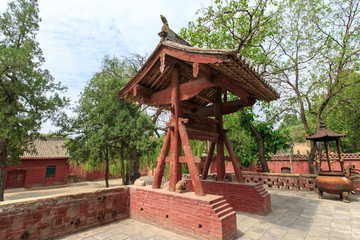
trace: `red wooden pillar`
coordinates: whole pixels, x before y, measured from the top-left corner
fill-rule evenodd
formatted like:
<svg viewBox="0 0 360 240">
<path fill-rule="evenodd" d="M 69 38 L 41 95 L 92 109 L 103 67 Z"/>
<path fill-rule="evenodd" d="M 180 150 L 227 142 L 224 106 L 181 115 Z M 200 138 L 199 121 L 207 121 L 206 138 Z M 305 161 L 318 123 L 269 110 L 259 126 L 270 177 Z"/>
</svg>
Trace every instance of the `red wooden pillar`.
<svg viewBox="0 0 360 240">
<path fill-rule="evenodd" d="M 223 127 L 222 106 L 222 93 L 221 88 L 218 88 L 217 91 L 216 96 L 217 94 L 216 98 L 218 102 L 216 106 L 216 108 L 215 119 L 219 121 L 218 125 L 218 129 L 219 137 L 217 144 L 217 151 L 216 155 L 217 167 L 217 181 L 222 181 L 224 177 L 225 173 L 224 149 L 223 131 Z"/>
<path fill-rule="evenodd" d="M 179 168 L 180 166 L 179 161 L 179 157 L 181 153 L 181 145 L 179 133 L 178 119 L 181 117 L 181 112 L 179 86 L 180 72 L 179 65 L 175 64 L 172 74 L 171 97 L 171 122 L 173 126 L 171 142 L 171 158 L 170 162 L 169 185 L 169 190 L 174 192 L 177 183 L 180 178 L 181 180 L 181 173 L 179 177 Z"/>
</svg>

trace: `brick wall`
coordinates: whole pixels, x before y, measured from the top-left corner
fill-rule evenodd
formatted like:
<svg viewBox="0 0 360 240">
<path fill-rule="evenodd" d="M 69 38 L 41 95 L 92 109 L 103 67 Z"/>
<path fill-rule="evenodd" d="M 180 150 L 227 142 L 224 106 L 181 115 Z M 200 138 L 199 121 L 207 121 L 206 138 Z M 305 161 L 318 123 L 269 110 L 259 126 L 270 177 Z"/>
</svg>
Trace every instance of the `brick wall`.
<svg viewBox="0 0 360 240">
<path fill-rule="evenodd" d="M 282 173 L 282 169 L 286 168 L 286 169 L 290 170 L 292 168 L 294 174 L 309 174 L 308 159 L 308 155 L 294 154 L 288 154 L 286 155 L 272 155 L 271 160 L 267 161 L 270 172 L 277 173 Z M 360 154 L 356 153 L 348 153 L 343 155 L 344 165 L 355 165 L 355 168 L 360 170 Z M 240 164 L 241 171 L 260 171 L 261 168 L 258 169 L 258 166 L 250 165 L 249 168 L 245 168 Z M 328 171 L 328 164 L 326 160 L 326 155 L 323 155 L 321 163 L 321 169 L 324 171 Z M 216 173 L 216 158 L 214 156 L 210 166 L 210 173 Z M 234 170 L 231 162 L 227 161 L 226 164 L 226 172 L 233 172 Z M 333 166 L 335 171 L 339 171 L 341 170 L 339 162 L 334 162 Z M 331 158 L 335 161 L 339 159 L 337 154 L 331 154 Z M 205 159 L 203 156 L 202 161 L 199 166 L 203 167 Z M 241 158 L 237 157 L 237 161 L 240 162 Z M 289 163 L 291 158 L 291 164 Z"/>
<path fill-rule="evenodd" d="M 70 164 L 69 167 L 69 175 L 76 176 L 76 181 L 87 180 L 103 180 L 105 177 L 105 170 L 96 170 L 88 171 L 84 169 L 82 164 L 78 165 L 80 166 L 75 166 Z M 109 179 L 119 178 L 121 177 L 120 174 L 112 175 L 114 174 L 109 173 Z"/>
<path fill-rule="evenodd" d="M 223 196 L 229 203 L 235 211 L 247 212 L 248 213 L 266 215 L 271 211 L 271 207 L 270 194 L 265 190 L 261 184 L 257 183 L 253 183 L 221 182 L 207 180 L 202 182 L 205 194 L 213 194 Z M 193 191 L 192 183 L 190 179 L 187 183 L 187 190 Z"/>
<path fill-rule="evenodd" d="M 159 189 L 153 189 L 149 186 L 141 187 L 130 186 L 130 193 L 131 197 L 130 202 L 130 212 L 131 218 L 151 224 L 185 235 L 198 239 L 233 239 L 237 236 L 236 216 L 235 212 L 222 196 L 208 195 L 201 197 L 196 196 L 193 192 L 189 192 L 180 194 Z"/>
<path fill-rule="evenodd" d="M 60 185 L 67 184 L 67 177 L 69 169 L 69 166 L 67 162 L 68 158 L 64 159 L 51 159 L 47 160 L 45 159 L 39 160 L 27 159 L 22 161 L 20 166 L 7 166 L 6 171 L 5 188 L 18 187 L 22 187 L 29 188 L 43 186 Z M 11 173 L 14 171 L 18 171 L 20 170 L 24 172 L 23 178 L 24 178 L 21 185 L 11 186 Z M 48 166 L 55 166 L 56 168 L 55 172 L 55 176 L 50 178 L 46 178 L 46 171 Z"/>
<path fill-rule="evenodd" d="M 264 188 L 271 189 L 296 190 L 309 191 L 315 191 L 315 181 L 316 175 L 312 174 L 290 174 L 272 173 L 250 172 L 243 171 L 242 173 L 244 178 L 245 182 L 254 183 L 258 183 L 262 184 Z"/>
<path fill-rule="evenodd" d="M 0 239 L 49 239 L 70 234 L 82 230 L 110 222 L 129 217 L 129 201 L 130 203 L 129 189 L 125 187 L 117 187 L 119 188 L 104 189 L 91 192 L 45 198 L 29 200 L 13 201 L 10 203 L 4 202 L 0 202 Z"/>
<path fill-rule="evenodd" d="M 288 168 L 288 169 L 292 168 L 294 174 L 309 174 L 308 159 L 308 155 L 304 155 L 296 154 L 291 155 L 274 155 L 271 157 L 271 161 L 268 161 L 268 165 L 270 172 L 281 173 L 282 168 Z M 360 154 L 352 153 L 343 154 L 344 165 L 355 165 L 355 168 L 360 169 Z M 322 155 L 321 168 L 324 172 L 329 170 L 327 161 L 326 160 L 326 155 Z M 335 171 L 339 171 L 341 170 L 339 162 L 334 162 L 333 166 Z M 331 158 L 335 161 L 339 159 L 337 154 L 331 154 Z M 292 161 L 290 165 L 290 163 L 290 157 Z"/>
</svg>

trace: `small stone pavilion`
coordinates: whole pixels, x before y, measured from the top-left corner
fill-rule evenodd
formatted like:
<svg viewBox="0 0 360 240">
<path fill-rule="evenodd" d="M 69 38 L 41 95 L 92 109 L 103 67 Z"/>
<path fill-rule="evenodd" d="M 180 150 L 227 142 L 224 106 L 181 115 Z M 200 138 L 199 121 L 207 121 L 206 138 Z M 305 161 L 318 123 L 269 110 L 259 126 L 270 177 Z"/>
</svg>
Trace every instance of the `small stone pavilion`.
<svg viewBox="0 0 360 240">
<path fill-rule="evenodd" d="M 244 206 L 244 211 L 261 214 L 266 214 L 271 210 L 270 203 L 270 196 L 261 184 L 245 183 L 234 152 L 226 135 L 226 131 L 223 127 L 223 115 L 229 114 L 255 104 L 256 100 L 272 101 L 279 98 L 279 94 L 244 60 L 242 56 L 231 50 L 207 49 L 193 47 L 169 28 L 166 18 L 161 17 L 164 24 L 160 33 L 161 41 L 141 68 L 135 75 L 122 89 L 117 92 L 118 96 L 129 101 L 146 104 L 171 111 L 171 120 L 167 123 L 168 129 L 164 143 L 159 157 L 152 188 L 151 192 L 144 193 L 144 189 L 137 189 L 141 192 L 142 196 L 137 199 L 133 189 L 131 200 L 138 199 L 135 207 L 131 206 L 132 215 L 146 216 L 152 222 L 162 223 L 156 213 L 162 214 L 166 210 L 171 211 L 166 216 L 167 221 L 166 228 L 171 225 L 172 214 L 178 215 L 175 211 L 181 211 L 174 206 L 173 201 L 183 202 L 183 198 L 188 196 L 193 201 L 203 201 L 215 194 L 223 197 L 216 200 L 209 200 L 207 204 L 213 204 L 218 201 L 222 203 L 215 206 L 218 210 L 218 220 L 222 223 L 220 236 L 212 236 L 213 238 L 230 239 L 236 237 L 236 216 L 231 207 L 235 210 L 239 210 Z M 190 139 L 210 141 L 208 153 L 202 175 L 195 166 L 196 159 L 190 145 Z M 186 193 L 180 194 L 175 193 L 176 185 L 181 179 L 181 163 L 186 163 L 190 172 L 191 179 L 188 183 L 195 193 L 196 197 L 190 196 Z M 225 172 L 225 146 L 234 168 L 236 178 L 238 183 L 223 183 Z M 176 225 L 179 221 L 172 222 L 176 228 L 197 228 L 200 234 L 209 233 L 207 226 L 212 224 L 201 222 L 194 227 L 187 223 L 190 219 L 184 219 L 184 226 Z M 206 181 L 210 163 L 216 147 L 216 153 L 217 181 Z M 170 162 L 169 183 L 169 191 L 164 192 L 160 187 L 166 161 Z M 163 209 L 158 209 L 151 202 L 158 201 L 159 197 L 153 197 L 153 193 L 170 195 L 172 200 L 162 201 Z M 227 93 L 237 96 L 237 100 L 227 101 Z M 151 195 L 151 201 L 144 201 L 141 206 L 138 201 Z M 197 217 L 195 221 L 206 218 L 207 214 Z M 199 212 L 195 210 L 188 207 L 191 212 Z M 198 237 L 196 231 L 192 235 Z M 235 197 L 239 193 L 244 195 Z M 208 209 L 214 209 L 213 205 Z"/>
</svg>

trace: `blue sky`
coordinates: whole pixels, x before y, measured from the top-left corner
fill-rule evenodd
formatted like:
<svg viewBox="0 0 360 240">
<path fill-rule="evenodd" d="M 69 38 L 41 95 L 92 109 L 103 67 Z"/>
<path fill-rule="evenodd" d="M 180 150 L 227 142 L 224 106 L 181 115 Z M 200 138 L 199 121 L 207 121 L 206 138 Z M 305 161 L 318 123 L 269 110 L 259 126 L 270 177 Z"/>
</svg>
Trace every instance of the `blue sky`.
<svg viewBox="0 0 360 240">
<path fill-rule="evenodd" d="M 175 32 L 179 32 L 182 27 L 186 27 L 188 22 L 194 20 L 198 17 L 195 13 L 201 7 L 210 5 L 212 0 L 182 0 L 178 1 L 170 0 L 130 0 L 125 1 L 115 0 L 39 0 L 40 16 L 42 20 L 37 38 L 46 60 L 44 67 L 48 69 L 56 80 L 68 87 L 66 96 L 70 98 L 74 104 L 85 85 L 94 73 L 100 70 L 102 58 L 107 55 L 120 57 L 133 53 L 145 54 L 150 53 L 155 48 L 160 39 L 157 34 L 160 30 L 162 25 L 160 14 L 166 16 L 170 26 Z M 56 130 L 50 123 L 45 123 L 41 131 L 45 133 Z M 0 0 L 0 12 L 6 11 L 6 1 Z"/>
</svg>

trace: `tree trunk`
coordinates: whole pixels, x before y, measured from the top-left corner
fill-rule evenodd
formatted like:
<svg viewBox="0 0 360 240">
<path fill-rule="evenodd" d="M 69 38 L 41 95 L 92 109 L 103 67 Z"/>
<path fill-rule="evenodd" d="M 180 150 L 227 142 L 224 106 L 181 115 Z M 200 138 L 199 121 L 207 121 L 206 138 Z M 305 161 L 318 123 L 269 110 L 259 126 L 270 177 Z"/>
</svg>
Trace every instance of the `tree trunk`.
<svg viewBox="0 0 360 240">
<path fill-rule="evenodd" d="M 269 169 L 267 164 L 266 155 L 265 157 L 264 142 L 263 138 L 261 135 L 251 123 L 250 125 L 250 129 L 252 133 L 256 139 L 258 147 L 258 155 L 261 166 L 264 172 L 269 172 Z"/>
<path fill-rule="evenodd" d="M 299 98 L 300 111 L 300 115 L 302 122 L 304 126 L 305 132 L 309 135 L 311 135 L 310 129 L 308 124 L 307 121 L 306 117 L 305 110 L 302 98 Z M 314 173 L 314 169 L 312 167 L 313 161 L 314 163 L 315 155 L 315 147 L 312 141 L 311 142 L 311 148 L 308 160 L 308 165 L 309 173 L 312 174 Z"/>
<path fill-rule="evenodd" d="M 139 165 L 138 154 L 136 150 L 135 149 L 132 153 L 132 157 L 130 161 L 129 175 L 130 179 L 130 184 L 132 184 L 134 183 L 136 179 L 138 179 L 141 175 L 139 171 Z"/>
<path fill-rule="evenodd" d="M 125 166 L 126 170 L 125 177 L 125 184 L 123 185 L 129 185 L 129 169 L 130 167 L 129 160 Z"/>
<path fill-rule="evenodd" d="M 125 185 L 126 185 L 126 178 L 125 173 L 126 175 L 125 171 L 126 172 L 125 168 L 124 159 L 123 147 L 121 145 L 120 154 L 120 158 L 122 173 L 122 184 Z"/>
<path fill-rule="evenodd" d="M 109 186 L 108 176 L 109 174 L 109 153 L 108 148 L 105 148 L 105 158 L 106 162 L 105 169 L 105 180 L 106 188 L 110 187 Z"/>
<path fill-rule="evenodd" d="M 4 139 L 1 143 L 0 141 L 0 201 L 4 201 L 5 182 L 6 174 L 6 167 L 8 146 L 9 142 L 8 139 Z"/>
<path fill-rule="evenodd" d="M 315 173 L 313 167 L 312 167 L 315 157 L 315 145 L 313 141 L 311 141 L 311 147 L 308 160 L 309 173 L 312 174 L 314 174 Z M 321 165 L 321 162 L 320 163 Z"/>
</svg>

